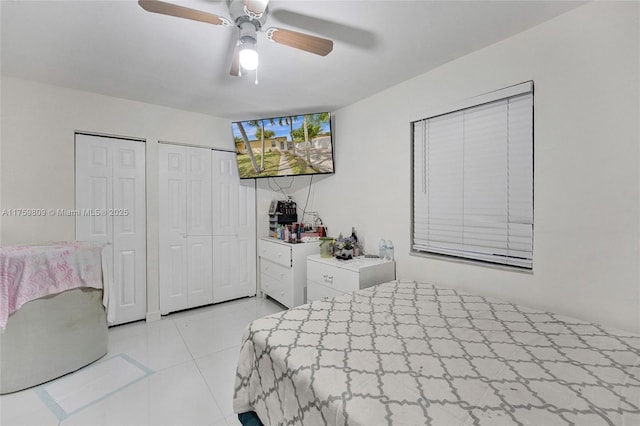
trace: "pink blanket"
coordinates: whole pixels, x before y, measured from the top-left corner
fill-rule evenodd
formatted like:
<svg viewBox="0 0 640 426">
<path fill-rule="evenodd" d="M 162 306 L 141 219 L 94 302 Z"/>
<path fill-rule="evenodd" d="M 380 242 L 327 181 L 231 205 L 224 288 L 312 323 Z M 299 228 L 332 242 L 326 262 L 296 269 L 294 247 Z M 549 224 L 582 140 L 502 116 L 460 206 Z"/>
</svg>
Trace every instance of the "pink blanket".
<svg viewBox="0 0 640 426">
<path fill-rule="evenodd" d="M 9 316 L 27 302 L 49 295 L 80 287 L 103 288 L 102 262 L 101 255 L 104 244 L 91 242 L 73 241 L 40 245 L 0 247 L 0 331 L 4 330 Z"/>
</svg>

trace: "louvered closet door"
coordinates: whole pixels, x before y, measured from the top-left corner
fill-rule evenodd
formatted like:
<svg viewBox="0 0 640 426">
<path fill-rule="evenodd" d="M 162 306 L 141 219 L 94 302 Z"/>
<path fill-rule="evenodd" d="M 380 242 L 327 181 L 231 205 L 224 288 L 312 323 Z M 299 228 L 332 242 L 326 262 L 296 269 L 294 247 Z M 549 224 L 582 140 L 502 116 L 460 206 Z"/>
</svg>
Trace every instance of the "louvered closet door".
<svg viewBox="0 0 640 426">
<path fill-rule="evenodd" d="M 97 241 L 109 244 L 104 252 L 107 263 L 107 278 L 113 287 L 110 293 L 113 297 L 110 301 L 110 311 L 114 313 L 113 325 L 144 319 L 146 312 L 146 225 L 145 190 L 145 147 L 143 142 L 129 140 L 77 134 L 76 139 L 76 209 L 80 212 L 76 218 L 76 239 L 81 240 Z M 85 209 L 91 209 L 90 215 Z"/>
<path fill-rule="evenodd" d="M 214 283 L 213 292 L 214 302 L 220 302 L 237 298 L 256 295 L 255 208 L 255 180 L 240 180 L 238 176 L 235 153 L 215 150 L 212 153 L 212 181 L 213 237 Z"/>
</svg>

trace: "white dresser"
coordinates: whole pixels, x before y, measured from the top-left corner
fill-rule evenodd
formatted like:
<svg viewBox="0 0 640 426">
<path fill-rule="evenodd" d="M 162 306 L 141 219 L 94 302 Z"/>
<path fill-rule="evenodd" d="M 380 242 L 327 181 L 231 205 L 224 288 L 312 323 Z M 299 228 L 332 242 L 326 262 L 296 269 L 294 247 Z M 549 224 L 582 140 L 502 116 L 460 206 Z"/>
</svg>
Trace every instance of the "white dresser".
<svg viewBox="0 0 640 426">
<path fill-rule="evenodd" d="M 344 261 L 333 258 L 323 258 L 318 255 L 312 255 L 307 258 L 307 302 L 318 300 L 328 297 L 334 297 L 395 279 L 395 262 L 373 258 L 360 258 Z"/>
<path fill-rule="evenodd" d="M 261 238 L 258 243 L 259 275 L 260 290 L 267 295 L 289 308 L 306 303 L 305 294 L 307 279 L 306 271 L 307 265 L 306 260 L 307 256 L 320 253 L 320 241 L 294 244 L 271 238 Z"/>
</svg>

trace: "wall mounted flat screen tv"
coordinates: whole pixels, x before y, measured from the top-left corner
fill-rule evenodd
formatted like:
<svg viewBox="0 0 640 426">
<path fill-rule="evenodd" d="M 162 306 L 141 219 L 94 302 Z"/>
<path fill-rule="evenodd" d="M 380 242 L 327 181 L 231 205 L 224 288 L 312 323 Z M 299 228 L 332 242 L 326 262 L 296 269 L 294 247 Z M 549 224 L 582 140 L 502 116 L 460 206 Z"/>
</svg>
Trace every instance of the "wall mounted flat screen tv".
<svg viewBox="0 0 640 426">
<path fill-rule="evenodd" d="M 240 179 L 271 177 L 322 174 L 330 174 L 334 172 L 333 144 L 331 128 L 331 114 L 327 112 L 311 114 L 232 122 L 232 130 Z"/>
</svg>

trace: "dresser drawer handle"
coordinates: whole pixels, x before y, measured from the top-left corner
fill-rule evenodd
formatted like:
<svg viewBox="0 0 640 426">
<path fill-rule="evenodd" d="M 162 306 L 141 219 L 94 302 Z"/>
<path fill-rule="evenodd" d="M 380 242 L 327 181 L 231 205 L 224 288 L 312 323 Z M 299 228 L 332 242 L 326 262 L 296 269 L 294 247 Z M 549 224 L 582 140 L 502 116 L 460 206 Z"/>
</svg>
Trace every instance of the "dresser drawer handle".
<svg viewBox="0 0 640 426">
<path fill-rule="evenodd" d="M 332 283 L 334 278 L 332 275 L 324 274 L 323 277 L 324 281 L 330 283 Z"/>
</svg>

